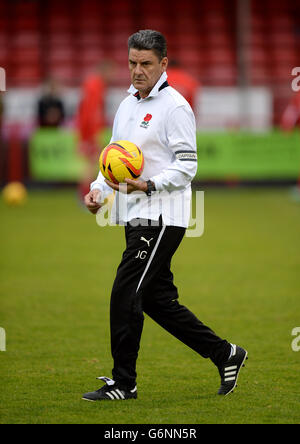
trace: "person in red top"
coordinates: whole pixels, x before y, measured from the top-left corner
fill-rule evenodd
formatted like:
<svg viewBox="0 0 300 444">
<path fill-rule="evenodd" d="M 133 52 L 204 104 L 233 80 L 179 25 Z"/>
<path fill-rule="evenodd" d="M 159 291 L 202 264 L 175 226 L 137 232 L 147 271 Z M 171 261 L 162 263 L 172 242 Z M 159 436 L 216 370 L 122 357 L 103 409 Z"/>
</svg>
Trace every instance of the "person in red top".
<svg viewBox="0 0 300 444">
<path fill-rule="evenodd" d="M 297 125 L 300 126 L 300 90 L 298 93 L 293 95 L 290 100 L 282 116 L 280 124 L 281 129 L 285 131 L 290 131 L 296 127 Z"/>
<path fill-rule="evenodd" d="M 106 126 L 106 102 L 107 88 L 113 73 L 113 66 L 111 61 L 102 61 L 96 67 L 94 71 L 89 74 L 83 83 L 82 87 L 81 98 L 76 118 L 76 125 L 78 130 L 79 144 L 79 151 L 87 160 L 88 165 L 87 170 L 79 185 L 79 194 L 81 201 L 89 190 L 90 183 L 95 173 L 95 161 L 99 156 L 102 148 L 99 141 L 99 136 L 101 132 Z"/>
<path fill-rule="evenodd" d="M 184 97 L 189 103 L 193 110 L 195 110 L 196 100 L 196 94 L 199 93 L 201 86 L 200 82 L 182 68 L 177 60 L 171 60 L 167 69 L 168 81 L 169 85 L 175 88 L 178 92 L 184 96 Z"/>
<path fill-rule="evenodd" d="M 284 131 L 291 131 L 298 126 L 299 128 L 300 126 L 300 91 L 295 94 L 293 94 L 284 112 L 283 113 L 280 124 L 280 128 Z M 299 174 L 297 186 L 297 187 L 299 195 L 300 195 L 300 171 Z"/>
</svg>

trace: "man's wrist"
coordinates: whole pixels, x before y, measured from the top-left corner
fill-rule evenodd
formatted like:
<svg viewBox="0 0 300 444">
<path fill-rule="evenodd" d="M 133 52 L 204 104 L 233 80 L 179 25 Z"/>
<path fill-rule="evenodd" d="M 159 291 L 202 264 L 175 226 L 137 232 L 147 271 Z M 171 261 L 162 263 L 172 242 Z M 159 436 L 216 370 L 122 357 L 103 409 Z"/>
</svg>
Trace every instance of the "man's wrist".
<svg viewBox="0 0 300 444">
<path fill-rule="evenodd" d="M 146 183 L 147 187 L 145 191 L 147 195 L 147 196 L 151 196 L 152 193 L 156 190 L 154 182 L 150 180 L 146 181 Z"/>
</svg>

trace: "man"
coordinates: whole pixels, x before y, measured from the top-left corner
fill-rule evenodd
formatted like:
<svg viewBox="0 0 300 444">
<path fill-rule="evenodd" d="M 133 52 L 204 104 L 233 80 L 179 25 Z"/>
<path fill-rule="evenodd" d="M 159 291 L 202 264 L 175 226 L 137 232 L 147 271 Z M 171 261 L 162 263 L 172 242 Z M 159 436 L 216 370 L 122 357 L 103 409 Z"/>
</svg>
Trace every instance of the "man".
<svg viewBox="0 0 300 444">
<path fill-rule="evenodd" d="M 125 224 L 126 248 L 114 282 L 111 298 L 111 349 L 114 362 L 112 373 L 113 379 L 100 377 L 106 384 L 99 390 L 83 395 L 83 399 L 93 401 L 137 398 L 136 364 L 143 325 L 143 312 L 184 343 L 204 357 L 211 359 L 218 368 L 221 376 L 221 386 L 218 394 L 226 395 L 232 391 L 236 385 L 239 372 L 247 356 L 246 351 L 219 338 L 214 332 L 204 325 L 185 307 L 178 303 L 178 295 L 170 268 L 171 260 L 181 241 L 188 225 L 190 213 L 191 183 L 197 168 L 196 133 L 195 120 L 191 107 L 179 93 L 168 85 L 166 71 L 168 62 L 166 41 L 163 35 L 156 31 L 144 30 L 134 34 L 128 39 L 129 57 L 129 66 L 132 84 L 129 90 L 130 95 L 122 102 L 116 114 L 111 141 L 130 140 L 142 149 L 145 160 L 145 166 L 141 180 L 127 180 L 127 194 L 117 185 L 104 179 L 100 173 L 85 199 L 86 207 L 95 214 L 101 206 L 100 202 L 113 188 L 123 204 L 119 206 L 120 210 L 116 217 L 119 223 Z M 158 191 L 164 191 L 164 203 L 160 206 Z M 165 205 L 166 200 L 172 201 L 174 206 Z M 176 194 L 176 198 L 172 200 L 172 192 Z M 146 116 L 148 124 L 144 124 Z"/>
<path fill-rule="evenodd" d="M 184 70 L 180 63 L 175 59 L 174 59 L 169 62 L 168 67 L 168 81 L 169 85 L 176 89 L 188 102 L 194 111 L 196 105 L 196 100 L 197 96 L 201 90 L 201 83 L 194 77 L 191 74 Z"/>
<path fill-rule="evenodd" d="M 77 112 L 76 121 L 78 132 L 79 152 L 84 156 L 87 162 L 86 170 L 78 186 L 78 196 L 81 202 L 89 189 L 90 183 L 95 174 L 96 158 L 99 157 L 100 141 L 100 134 L 106 126 L 106 118 L 105 107 L 108 85 L 112 77 L 113 65 L 112 61 L 106 60 L 97 64 L 95 68 L 85 79 L 82 86 L 81 99 Z"/>
<path fill-rule="evenodd" d="M 62 100 L 59 95 L 59 87 L 58 83 L 54 78 L 50 78 L 47 83 L 45 87 L 45 92 L 42 97 L 38 101 L 38 118 L 39 126 L 42 127 L 56 128 L 62 125 L 64 121 L 65 117 L 65 113 L 64 104 Z"/>
</svg>

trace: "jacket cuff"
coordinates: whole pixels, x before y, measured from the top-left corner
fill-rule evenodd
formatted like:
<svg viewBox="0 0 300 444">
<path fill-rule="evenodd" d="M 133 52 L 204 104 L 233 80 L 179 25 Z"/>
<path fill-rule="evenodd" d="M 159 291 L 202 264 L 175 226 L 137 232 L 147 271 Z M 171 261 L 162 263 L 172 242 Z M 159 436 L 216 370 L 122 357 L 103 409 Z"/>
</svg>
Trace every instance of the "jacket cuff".
<svg viewBox="0 0 300 444">
<path fill-rule="evenodd" d="M 105 188 L 98 183 L 92 183 L 90 186 L 90 191 L 97 190 L 99 190 L 101 194 L 100 195 L 100 199 L 99 203 L 103 203 L 107 197 L 109 195 L 113 193 L 113 190 L 108 187 L 106 188 L 105 186 Z"/>
<path fill-rule="evenodd" d="M 163 189 L 161 181 L 158 176 L 155 176 L 149 179 L 154 183 L 155 187 L 155 190 L 158 191 L 163 191 Z"/>
</svg>

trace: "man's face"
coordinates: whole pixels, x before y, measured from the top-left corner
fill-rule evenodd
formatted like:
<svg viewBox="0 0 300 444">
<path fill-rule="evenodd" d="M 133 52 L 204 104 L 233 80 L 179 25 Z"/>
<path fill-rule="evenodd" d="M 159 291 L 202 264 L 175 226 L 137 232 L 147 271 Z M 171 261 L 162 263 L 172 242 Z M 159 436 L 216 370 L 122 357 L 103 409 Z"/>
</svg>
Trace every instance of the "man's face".
<svg viewBox="0 0 300 444">
<path fill-rule="evenodd" d="M 139 50 L 132 48 L 129 51 L 129 68 L 131 77 L 131 81 L 134 87 L 139 91 L 142 98 L 146 97 L 150 93 L 152 89 L 159 79 L 162 73 L 166 70 L 168 62 L 167 56 L 160 61 L 158 57 L 153 50 Z"/>
</svg>

